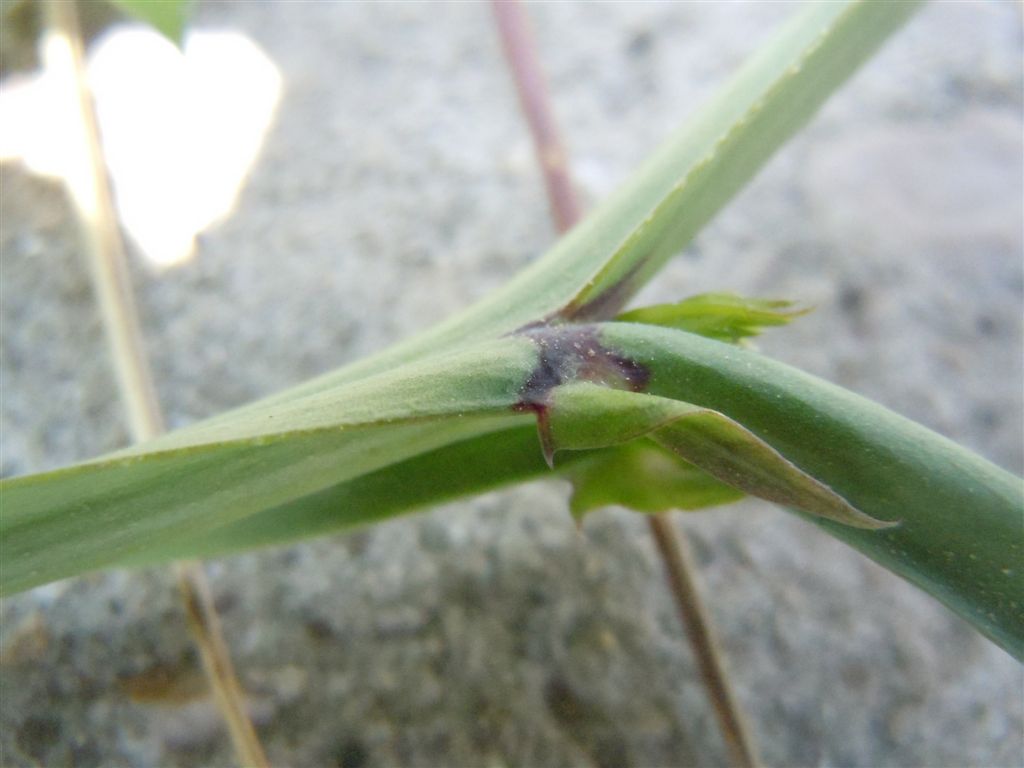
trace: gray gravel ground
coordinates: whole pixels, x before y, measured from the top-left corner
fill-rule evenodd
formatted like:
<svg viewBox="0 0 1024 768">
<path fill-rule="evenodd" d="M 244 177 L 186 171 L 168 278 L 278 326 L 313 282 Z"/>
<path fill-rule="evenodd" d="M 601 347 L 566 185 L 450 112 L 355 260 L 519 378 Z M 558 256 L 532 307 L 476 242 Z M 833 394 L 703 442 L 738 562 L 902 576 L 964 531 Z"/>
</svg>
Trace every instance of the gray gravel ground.
<svg viewBox="0 0 1024 768">
<path fill-rule="evenodd" d="M 231 647 L 273 764 L 301 766 L 666 766 L 726 764 L 724 754 L 641 520 L 620 509 L 594 513 L 579 536 L 565 509 L 566 487 L 544 483 L 481 498 L 356 533 L 209 564 Z M 234 216 L 205 235 L 195 261 L 163 272 L 132 262 L 151 356 L 168 421 L 180 426 L 325 371 L 429 325 L 502 283 L 554 239 L 538 175 L 485 5 L 226 2 L 200 6 L 196 27 L 242 30 L 261 46 L 284 74 L 284 101 Z M 870 396 L 1020 473 L 1022 469 L 1022 55 L 1020 7 L 1014 2 L 944 2 L 923 11 L 641 297 L 659 301 L 710 289 L 793 298 L 818 306 L 814 314 L 761 343 L 770 354 Z M 1020 666 L 934 602 L 808 525 L 764 504 L 748 503 L 676 519 L 691 534 L 707 593 L 766 764 L 785 766 L 1018 766 L 1024 762 L 1024 679 Z M 52 585 L 2 602 L 0 761 L 5 765 L 229 766 L 233 759 L 199 676 L 169 572 L 107 573 Z M 660 138 L 690 114 L 791 7 L 780 3 L 676 3 L 536 4 L 530 8 L 582 194 L 590 203 L 608 194 Z M 2 468 L 5 475 L 41 470 L 115 448 L 127 439 L 75 230 L 59 189 L 10 163 L 2 165 Z"/>
</svg>

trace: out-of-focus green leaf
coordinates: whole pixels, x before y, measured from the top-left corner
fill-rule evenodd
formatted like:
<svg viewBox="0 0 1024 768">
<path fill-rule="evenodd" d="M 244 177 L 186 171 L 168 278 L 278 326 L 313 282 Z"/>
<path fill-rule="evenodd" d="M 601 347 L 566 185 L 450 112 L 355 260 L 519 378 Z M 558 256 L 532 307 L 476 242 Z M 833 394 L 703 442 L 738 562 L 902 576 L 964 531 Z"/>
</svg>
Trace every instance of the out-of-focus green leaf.
<svg viewBox="0 0 1024 768">
<path fill-rule="evenodd" d="M 718 340 L 734 343 L 742 339 L 758 335 L 765 327 L 785 325 L 798 317 L 808 313 L 811 309 L 797 307 L 794 302 L 779 300 L 750 299 L 727 293 L 709 293 L 690 297 L 677 303 L 656 305 L 633 310 L 620 314 L 616 319 L 623 322 L 632 322 L 676 328 Z"/>
<path fill-rule="evenodd" d="M 574 488 L 569 505 L 572 513 L 578 520 L 592 510 L 611 505 L 621 505 L 640 512 L 657 513 L 675 509 L 693 510 L 730 503 L 743 498 L 742 492 L 721 482 L 678 456 L 649 440 L 639 439 L 611 450 L 602 452 L 592 459 L 579 461 L 575 467 L 563 471 L 572 482 Z"/>
<path fill-rule="evenodd" d="M 152 26 L 177 45 L 182 45 L 185 27 L 194 4 L 194 0 L 109 0 L 115 5 L 133 17 Z"/>
</svg>

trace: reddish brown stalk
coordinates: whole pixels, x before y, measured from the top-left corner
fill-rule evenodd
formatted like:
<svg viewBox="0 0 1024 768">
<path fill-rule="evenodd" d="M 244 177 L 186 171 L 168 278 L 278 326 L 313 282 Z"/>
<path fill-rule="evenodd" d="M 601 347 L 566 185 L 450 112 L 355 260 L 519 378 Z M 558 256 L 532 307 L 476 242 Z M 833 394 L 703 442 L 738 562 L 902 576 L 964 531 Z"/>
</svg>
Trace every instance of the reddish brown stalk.
<svg viewBox="0 0 1024 768">
<path fill-rule="evenodd" d="M 722 655 L 717 645 L 711 619 L 700 596 L 696 575 L 683 532 L 675 531 L 667 515 L 650 515 L 648 524 L 664 566 L 670 590 L 720 727 L 732 764 L 746 768 L 757 765 L 758 759 L 743 717 L 728 680 Z M 514 77 L 522 108 L 528 122 L 543 175 L 554 220 L 560 233 L 569 230 L 580 217 L 580 208 L 572 186 L 566 154 L 555 121 L 524 9 L 518 0 L 492 0 L 492 5 L 508 63 Z"/>
<path fill-rule="evenodd" d="M 492 0 L 492 8 L 504 51 L 514 76 L 518 97 L 533 139 L 536 155 L 541 165 L 552 215 L 560 233 L 569 230 L 580 218 L 580 210 L 568 169 L 567 156 L 560 138 L 548 97 L 545 80 L 541 69 L 529 23 L 522 5 L 516 0 Z"/>
<path fill-rule="evenodd" d="M 667 514 L 647 516 L 648 525 L 666 569 L 669 583 L 682 624 L 692 648 L 705 686 L 716 715 L 732 764 L 738 766 L 754 766 L 758 764 L 757 755 L 740 709 L 730 686 L 723 657 L 719 649 L 712 622 L 701 598 L 696 573 L 686 538 L 681 531 L 675 531 Z"/>
</svg>

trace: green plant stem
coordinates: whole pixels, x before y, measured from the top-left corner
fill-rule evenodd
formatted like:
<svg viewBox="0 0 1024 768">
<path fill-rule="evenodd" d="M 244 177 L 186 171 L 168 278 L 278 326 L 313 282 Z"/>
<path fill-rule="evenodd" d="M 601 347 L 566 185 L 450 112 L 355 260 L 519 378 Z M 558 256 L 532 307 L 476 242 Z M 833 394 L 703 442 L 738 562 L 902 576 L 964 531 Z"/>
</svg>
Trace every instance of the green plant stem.
<svg viewBox="0 0 1024 768">
<path fill-rule="evenodd" d="M 496 340 L 435 361 L 340 388 L 329 397 L 301 402 L 302 422 L 274 407 L 272 424 L 289 423 L 303 431 L 290 433 L 239 432 L 231 443 L 153 453 L 150 472 L 141 475 L 138 460 L 114 457 L 42 475 L 5 481 L 2 490 L 0 591 L 8 593 L 96 568 L 159 563 L 175 557 L 210 556 L 327 533 L 549 474 L 529 415 L 494 416 L 512 408 L 537 359 L 522 355 L 523 337 Z M 899 524 L 884 530 L 861 530 L 815 517 L 815 523 L 933 595 L 1018 659 L 1024 659 L 1023 569 L 1018 567 L 1024 542 L 1024 481 L 985 459 L 863 397 L 757 353 L 669 328 L 623 323 L 608 323 L 580 329 L 617 357 L 636 361 L 650 372 L 645 394 L 720 413 L 769 445 L 779 455 L 869 517 Z M 641 436 L 644 429 L 659 427 L 657 400 L 609 389 L 606 398 L 635 398 L 628 408 L 597 407 L 561 434 L 557 407 L 551 423 L 567 458 Z M 366 456 L 386 450 L 389 461 Z M 566 466 L 560 450 L 556 470 Z M 558 401 L 570 386 L 553 392 Z"/>
<path fill-rule="evenodd" d="M 49 0 L 47 7 L 49 23 L 45 41 L 44 57 L 49 75 L 61 83 L 69 110 L 66 122 L 69 150 L 63 176 L 76 211 L 121 395 L 134 442 L 144 442 L 164 432 L 163 419 L 146 358 L 107 172 L 92 98 L 86 76 L 75 1 Z M 244 707 L 243 696 L 220 625 L 205 571 L 198 561 L 175 562 L 173 569 L 184 604 L 188 626 L 202 658 L 204 671 L 231 736 L 237 756 L 243 766 L 268 766 L 262 747 Z"/>
<path fill-rule="evenodd" d="M 711 618 L 700 595 L 697 576 L 683 532 L 674 530 L 666 513 L 647 516 L 648 525 L 664 568 L 670 590 L 719 725 L 727 750 L 734 765 L 749 768 L 758 764 L 757 754 L 744 717 L 730 685 L 722 652 L 716 640 Z M 536 157 L 541 168 L 552 214 L 558 231 L 563 234 L 575 226 L 582 214 L 572 183 L 568 158 L 548 95 L 527 16 L 519 0 L 492 0 L 492 8 L 509 67 L 513 75 L 521 107 L 531 131 Z"/>
</svg>

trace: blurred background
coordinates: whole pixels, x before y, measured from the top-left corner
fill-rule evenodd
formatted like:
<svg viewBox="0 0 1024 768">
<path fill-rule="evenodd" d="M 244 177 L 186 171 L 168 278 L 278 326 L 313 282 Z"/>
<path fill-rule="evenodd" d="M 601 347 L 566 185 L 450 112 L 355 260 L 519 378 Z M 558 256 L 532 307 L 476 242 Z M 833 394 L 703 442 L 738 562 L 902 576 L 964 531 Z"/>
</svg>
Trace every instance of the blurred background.
<svg viewBox="0 0 1024 768">
<path fill-rule="evenodd" d="M 532 149 L 487 4 L 227 2 L 198 4 L 182 51 L 95 1 L 80 4 L 89 43 L 89 71 L 125 232 L 150 360 L 169 427 L 184 425 L 329 370 L 430 325 L 497 287 L 546 249 L 555 237 Z M 210 563 L 208 568 L 232 653 L 272 764 L 303 766 L 722 766 L 727 760 L 641 518 L 614 508 L 591 515 L 579 534 L 566 509 L 567 486 L 552 480 L 340 536 Z M 1019 474 L 1022 470 L 1022 229 L 1022 48 L 1019 3 L 932 3 L 893 40 L 638 299 L 648 303 L 713 290 L 815 304 L 814 313 L 758 342 L 765 352 L 882 402 Z M 1023 668 L 930 599 L 810 526 L 764 503 L 673 516 L 690 534 L 733 679 L 767 765 L 917 766 L 1019 765 L 1024 747 Z M 0 603 L 0 760 L 6 765 L 228 766 L 234 759 L 204 686 L 169 570 L 104 573 L 43 587 Z M 0 379 L 3 476 L 40 471 L 116 449 L 129 439 L 73 214 L 55 174 L 61 149 L 60 121 L 37 70 L 38 5 L 4 0 L 0 42 Z M 698 107 L 794 7 L 786 3 L 537 3 L 528 7 L 580 194 L 589 205 L 603 198 L 671 131 Z"/>
</svg>

